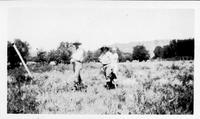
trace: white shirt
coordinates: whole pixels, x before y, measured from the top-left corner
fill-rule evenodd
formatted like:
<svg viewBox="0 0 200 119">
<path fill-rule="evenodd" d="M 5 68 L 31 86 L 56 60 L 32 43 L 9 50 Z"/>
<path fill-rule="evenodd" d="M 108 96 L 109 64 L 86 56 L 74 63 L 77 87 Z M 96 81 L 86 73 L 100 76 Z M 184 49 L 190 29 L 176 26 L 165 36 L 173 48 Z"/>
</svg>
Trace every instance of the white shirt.
<svg viewBox="0 0 200 119">
<path fill-rule="evenodd" d="M 118 55 L 119 54 L 115 53 L 113 55 L 112 53 L 111 62 L 114 63 L 118 63 Z"/>
<path fill-rule="evenodd" d="M 75 61 L 73 60 L 77 61 L 81 61 L 82 62 L 84 58 L 84 50 L 80 48 L 78 48 L 72 55 L 72 60 Z"/>
<path fill-rule="evenodd" d="M 108 51 L 109 52 L 105 52 L 107 53 L 101 55 L 99 58 L 101 63 L 104 64 L 110 64 L 111 62 L 112 53 Z"/>
</svg>

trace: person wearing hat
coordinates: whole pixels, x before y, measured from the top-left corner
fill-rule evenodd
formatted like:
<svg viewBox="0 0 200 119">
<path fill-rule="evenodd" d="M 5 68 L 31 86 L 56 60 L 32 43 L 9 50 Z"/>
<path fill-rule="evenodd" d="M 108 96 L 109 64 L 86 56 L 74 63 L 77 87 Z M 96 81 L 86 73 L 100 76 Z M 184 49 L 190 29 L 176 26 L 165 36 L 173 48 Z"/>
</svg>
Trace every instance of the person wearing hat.
<svg viewBox="0 0 200 119">
<path fill-rule="evenodd" d="M 82 81 L 80 74 L 81 68 L 82 70 L 82 65 L 85 53 L 85 52 L 82 48 L 78 47 L 82 44 L 80 42 L 76 42 L 72 44 L 75 46 L 75 50 L 72 55 L 71 60 L 72 65 L 73 63 L 73 69 L 75 77 L 75 82 L 80 84 Z"/>
</svg>

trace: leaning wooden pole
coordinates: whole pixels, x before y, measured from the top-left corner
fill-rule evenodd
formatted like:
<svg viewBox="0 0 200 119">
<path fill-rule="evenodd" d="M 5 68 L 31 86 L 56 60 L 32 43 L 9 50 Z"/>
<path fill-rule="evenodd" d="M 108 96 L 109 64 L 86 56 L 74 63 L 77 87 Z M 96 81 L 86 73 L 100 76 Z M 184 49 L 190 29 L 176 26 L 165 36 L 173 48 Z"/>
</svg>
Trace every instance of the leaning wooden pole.
<svg viewBox="0 0 200 119">
<path fill-rule="evenodd" d="M 13 46 L 19 57 L 21 61 L 24 66 L 30 77 L 32 77 L 32 75 L 29 70 L 22 57 L 19 51 L 14 43 L 13 42 Z"/>
</svg>

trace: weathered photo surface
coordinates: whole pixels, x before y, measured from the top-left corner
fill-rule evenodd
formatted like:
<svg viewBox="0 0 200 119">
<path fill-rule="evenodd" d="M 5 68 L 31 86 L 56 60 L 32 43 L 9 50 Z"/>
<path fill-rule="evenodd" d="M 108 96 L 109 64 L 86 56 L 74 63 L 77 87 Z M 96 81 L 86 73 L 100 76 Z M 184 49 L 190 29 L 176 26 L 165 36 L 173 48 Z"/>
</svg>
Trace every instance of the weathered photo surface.
<svg viewBox="0 0 200 119">
<path fill-rule="evenodd" d="M 84 7 L 74 6 L 58 8 L 60 7 L 13 7 L 8 9 L 7 34 L 8 32 L 7 51 L 7 114 L 81 114 L 122 115 L 148 114 L 159 115 L 164 114 L 169 115 L 177 115 L 187 114 L 192 115 L 194 112 L 194 58 L 194 46 L 195 42 L 194 35 L 194 25 L 195 9 L 157 9 L 145 8 L 139 9 L 120 7 L 100 7 Z"/>
</svg>

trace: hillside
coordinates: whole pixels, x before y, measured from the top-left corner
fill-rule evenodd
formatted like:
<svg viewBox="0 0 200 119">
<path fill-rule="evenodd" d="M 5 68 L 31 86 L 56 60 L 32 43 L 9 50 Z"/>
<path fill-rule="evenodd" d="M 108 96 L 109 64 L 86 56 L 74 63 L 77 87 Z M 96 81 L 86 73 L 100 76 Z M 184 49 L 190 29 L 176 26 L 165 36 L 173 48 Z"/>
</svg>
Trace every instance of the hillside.
<svg viewBox="0 0 200 119">
<path fill-rule="evenodd" d="M 144 45 L 149 52 L 151 57 L 152 57 L 154 56 L 153 51 L 154 50 L 156 46 L 163 46 L 169 44 L 170 40 L 155 40 L 153 41 L 138 41 L 126 43 L 116 43 L 111 45 L 111 47 L 118 47 L 121 51 L 126 52 L 132 53 L 133 49 L 133 47 L 137 46 L 138 45 Z M 31 48 L 30 53 L 32 56 L 36 56 L 36 51 L 32 51 L 34 50 L 32 49 Z"/>
<path fill-rule="evenodd" d="M 133 47 L 137 46 L 138 45 L 144 45 L 149 52 L 151 57 L 153 57 L 154 53 L 153 55 L 153 50 L 154 50 L 156 46 L 163 46 L 169 44 L 170 40 L 156 40 L 152 41 L 141 41 L 137 42 L 123 43 L 117 43 L 112 45 L 110 45 L 114 47 L 114 46 L 119 48 L 120 50 L 124 52 L 128 52 L 132 53 L 133 49 Z"/>
</svg>

